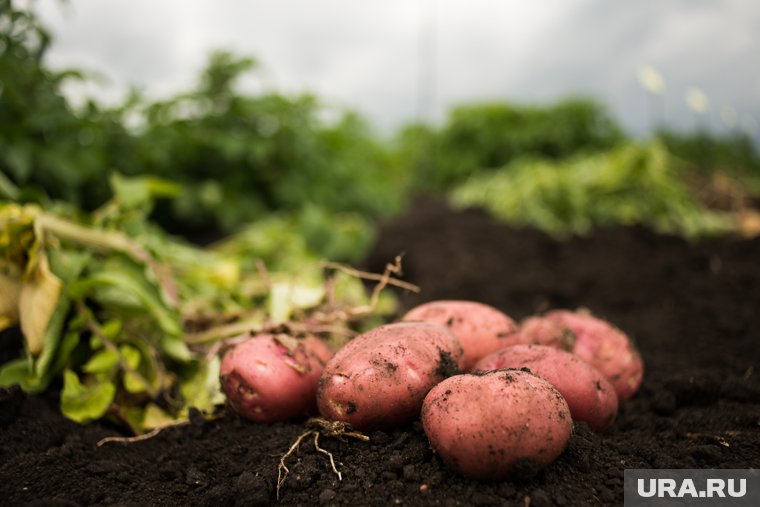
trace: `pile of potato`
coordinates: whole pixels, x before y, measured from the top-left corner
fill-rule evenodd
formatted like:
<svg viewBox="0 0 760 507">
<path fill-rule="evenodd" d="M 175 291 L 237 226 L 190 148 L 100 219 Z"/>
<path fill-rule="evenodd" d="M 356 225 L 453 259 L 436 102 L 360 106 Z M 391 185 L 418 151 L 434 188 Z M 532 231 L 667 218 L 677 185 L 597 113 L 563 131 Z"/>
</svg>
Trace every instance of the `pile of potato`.
<svg viewBox="0 0 760 507">
<path fill-rule="evenodd" d="M 420 418 L 431 445 L 449 467 L 468 477 L 479 479 L 502 479 L 527 462 L 537 468 L 551 463 L 563 452 L 572 433 L 573 421 L 583 421 L 596 431 L 608 431 L 614 423 L 619 401 L 632 397 L 642 382 L 643 362 L 631 340 L 621 330 L 586 311 L 557 310 L 527 319 L 520 324 L 498 310 L 482 303 L 451 300 L 426 303 L 409 311 L 399 322 L 383 325 L 355 338 L 333 354 L 323 342 L 314 338 L 298 340 L 282 335 L 256 335 L 226 352 L 221 365 L 221 382 L 231 408 L 244 417 L 261 422 L 288 420 L 319 412 L 324 418 L 348 423 L 359 432 L 395 428 Z"/>
</svg>

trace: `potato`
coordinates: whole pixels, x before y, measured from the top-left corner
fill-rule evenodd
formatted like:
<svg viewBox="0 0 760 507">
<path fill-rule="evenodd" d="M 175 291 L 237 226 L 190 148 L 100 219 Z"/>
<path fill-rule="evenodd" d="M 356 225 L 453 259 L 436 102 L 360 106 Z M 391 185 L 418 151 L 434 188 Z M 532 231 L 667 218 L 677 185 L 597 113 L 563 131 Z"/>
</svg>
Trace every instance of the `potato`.
<svg viewBox="0 0 760 507">
<path fill-rule="evenodd" d="M 619 399 L 624 400 L 633 396 L 642 382 L 644 366 L 639 352 L 626 334 L 611 324 L 585 311 L 554 310 L 540 317 L 530 317 L 522 323 L 519 334 L 519 340 L 523 342 L 558 347 L 573 353 L 593 366 L 608 379 L 613 386 Z"/>
<path fill-rule="evenodd" d="M 267 423 L 288 420 L 316 413 L 316 391 L 318 382 L 324 363 L 319 355 L 327 353 L 322 349 L 315 350 L 320 344 L 298 340 L 285 335 L 261 334 L 244 341 L 226 352 L 221 363 L 220 380 L 229 406 L 241 416 L 254 421 Z"/>
<path fill-rule="evenodd" d="M 585 422 L 595 431 L 606 431 L 614 422 L 617 413 L 618 401 L 614 388 L 594 367 L 573 354 L 553 347 L 537 345 L 516 345 L 496 352 L 480 360 L 475 366 L 474 370 L 491 370 L 507 368 L 528 368 L 532 372 L 550 383 L 560 392 L 567 402 L 573 419 Z"/>
<path fill-rule="evenodd" d="M 518 326 L 512 318 L 495 308 L 479 302 L 458 300 L 440 300 L 426 303 L 412 309 L 402 317 L 402 321 L 422 321 L 446 326 L 458 337 L 464 350 L 464 360 L 461 366 L 463 371 L 469 371 L 478 360 L 495 351 L 516 343 L 514 339 Z"/>
<path fill-rule="evenodd" d="M 310 334 L 301 340 L 305 347 L 311 351 L 321 361 L 323 365 L 329 361 L 335 353 L 334 348 L 324 340 Z"/>
<path fill-rule="evenodd" d="M 317 397 L 319 410 L 324 417 L 349 423 L 358 430 L 390 429 L 409 422 L 417 417 L 425 394 L 436 384 L 452 374 L 458 373 L 457 365 L 462 355 L 462 349 L 456 337 L 443 327 L 425 323 L 395 323 L 378 327 L 355 338 L 338 351 L 325 367 L 319 382 Z"/>
<path fill-rule="evenodd" d="M 540 469 L 555 460 L 564 451 L 572 431 L 572 419 L 567 403 L 557 389 L 543 379 L 526 371 L 505 369 L 452 376 L 435 386 L 425 397 L 421 413 L 423 428 L 433 448 L 448 466 L 466 477 L 483 480 L 498 480 L 518 472 Z"/>
</svg>

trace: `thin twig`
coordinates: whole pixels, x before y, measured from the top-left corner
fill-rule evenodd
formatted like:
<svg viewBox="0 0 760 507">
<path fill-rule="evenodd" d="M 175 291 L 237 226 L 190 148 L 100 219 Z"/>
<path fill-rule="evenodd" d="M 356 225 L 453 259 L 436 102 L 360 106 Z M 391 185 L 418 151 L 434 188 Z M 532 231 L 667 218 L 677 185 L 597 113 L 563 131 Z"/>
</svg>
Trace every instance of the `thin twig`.
<svg viewBox="0 0 760 507">
<path fill-rule="evenodd" d="M 219 326 L 215 326 L 201 332 L 187 334 L 183 336 L 183 341 L 188 344 L 202 344 L 219 340 L 250 332 L 259 332 L 263 330 L 266 325 L 259 320 L 246 320 L 235 322 Z"/>
<path fill-rule="evenodd" d="M 345 273 L 362 279 L 381 282 L 385 281 L 385 285 L 390 285 L 417 293 L 421 290 L 419 287 L 413 284 L 389 276 L 385 273 L 381 274 L 367 272 L 359 270 L 343 264 L 328 261 L 324 261 L 321 265 L 325 268 L 336 269 L 345 272 Z M 401 256 L 397 256 L 394 264 L 389 264 L 386 266 L 393 266 L 401 260 Z"/>
<path fill-rule="evenodd" d="M 383 273 L 379 282 L 374 288 L 370 300 L 370 306 L 373 311 L 376 307 L 381 293 L 392 280 L 391 274 L 399 275 L 399 277 L 402 273 L 401 263 L 402 255 L 397 255 L 395 258 L 393 263 L 387 263 Z M 416 286 L 412 286 L 416 289 L 415 292 L 419 292 L 419 288 Z"/>
<path fill-rule="evenodd" d="M 396 255 L 393 263 L 387 263 L 385 267 L 384 271 L 381 275 L 371 274 L 372 280 L 378 281 L 373 290 L 368 305 L 361 306 L 350 309 L 349 313 L 354 316 L 359 316 L 368 314 L 374 312 L 378 304 L 381 293 L 388 285 L 394 285 L 399 287 L 402 282 L 405 286 L 409 286 L 408 290 L 419 292 L 419 287 L 393 278 L 391 275 L 400 275 L 402 272 L 401 261 L 404 254 Z M 362 277 L 366 273 L 355 270 L 354 276 Z"/>
</svg>

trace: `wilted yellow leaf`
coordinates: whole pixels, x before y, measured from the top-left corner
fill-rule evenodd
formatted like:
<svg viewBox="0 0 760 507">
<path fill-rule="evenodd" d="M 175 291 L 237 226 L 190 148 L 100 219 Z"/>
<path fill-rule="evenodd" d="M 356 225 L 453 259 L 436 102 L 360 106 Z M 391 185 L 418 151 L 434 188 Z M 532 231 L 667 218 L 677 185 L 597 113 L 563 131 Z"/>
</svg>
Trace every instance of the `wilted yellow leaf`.
<svg viewBox="0 0 760 507">
<path fill-rule="evenodd" d="M 17 322 L 19 310 L 18 310 L 21 285 L 18 280 L 0 274 L 0 330 L 6 329 Z"/>
<path fill-rule="evenodd" d="M 60 279 L 50 271 L 46 255 L 41 252 L 38 257 L 35 265 L 26 277 L 20 291 L 19 302 L 19 314 L 22 331 L 26 340 L 29 353 L 36 356 L 42 351 L 45 333 L 51 317 L 59 302 L 63 285 Z"/>
</svg>

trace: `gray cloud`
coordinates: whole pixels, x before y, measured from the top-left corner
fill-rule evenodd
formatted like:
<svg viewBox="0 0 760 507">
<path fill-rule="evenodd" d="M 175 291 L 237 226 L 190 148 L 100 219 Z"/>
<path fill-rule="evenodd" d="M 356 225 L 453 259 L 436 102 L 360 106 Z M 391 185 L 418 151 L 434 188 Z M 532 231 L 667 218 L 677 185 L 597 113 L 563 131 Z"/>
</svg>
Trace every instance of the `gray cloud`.
<svg viewBox="0 0 760 507">
<path fill-rule="evenodd" d="M 687 86 L 697 86 L 705 91 L 713 104 L 708 122 L 719 127 L 718 109 L 730 103 L 741 115 L 760 119 L 760 68 L 754 63 L 760 51 L 760 4 L 741 0 L 708 1 L 696 0 L 613 2 L 598 0 L 468 0 L 387 0 L 383 3 L 357 0 L 220 0 L 216 2 L 71 0 L 62 6 L 57 1 L 34 4 L 57 38 L 49 57 L 51 65 L 87 67 L 104 73 L 113 83 L 103 95 L 121 93 L 130 85 L 141 86 L 154 95 L 166 95 L 191 86 L 211 49 L 225 47 L 257 57 L 263 64 L 265 84 L 289 91 L 313 91 L 332 103 L 358 109 L 384 131 L 416 117 L 420 79 L 433 70 L 426 93 L 433 106 L 427 115 L 439 119 L 452 104 L 490 99 L 544 101 L 575 93 L 594 94 L 604 99 L 630 130 L 643 133 L 654 117 L 646 108 L 647 98 L 636 82 L 636 71 L 641 64 L 655 65 L 667 80 L 667 92 L 663 99 L 667 122 L 681 126 L 694 125 L 694 114 L 686 108 L 682 95 Z M 429 42 L 435 42 L 434 62 L 420 62 L 420 29 Z"/>
</svg>

